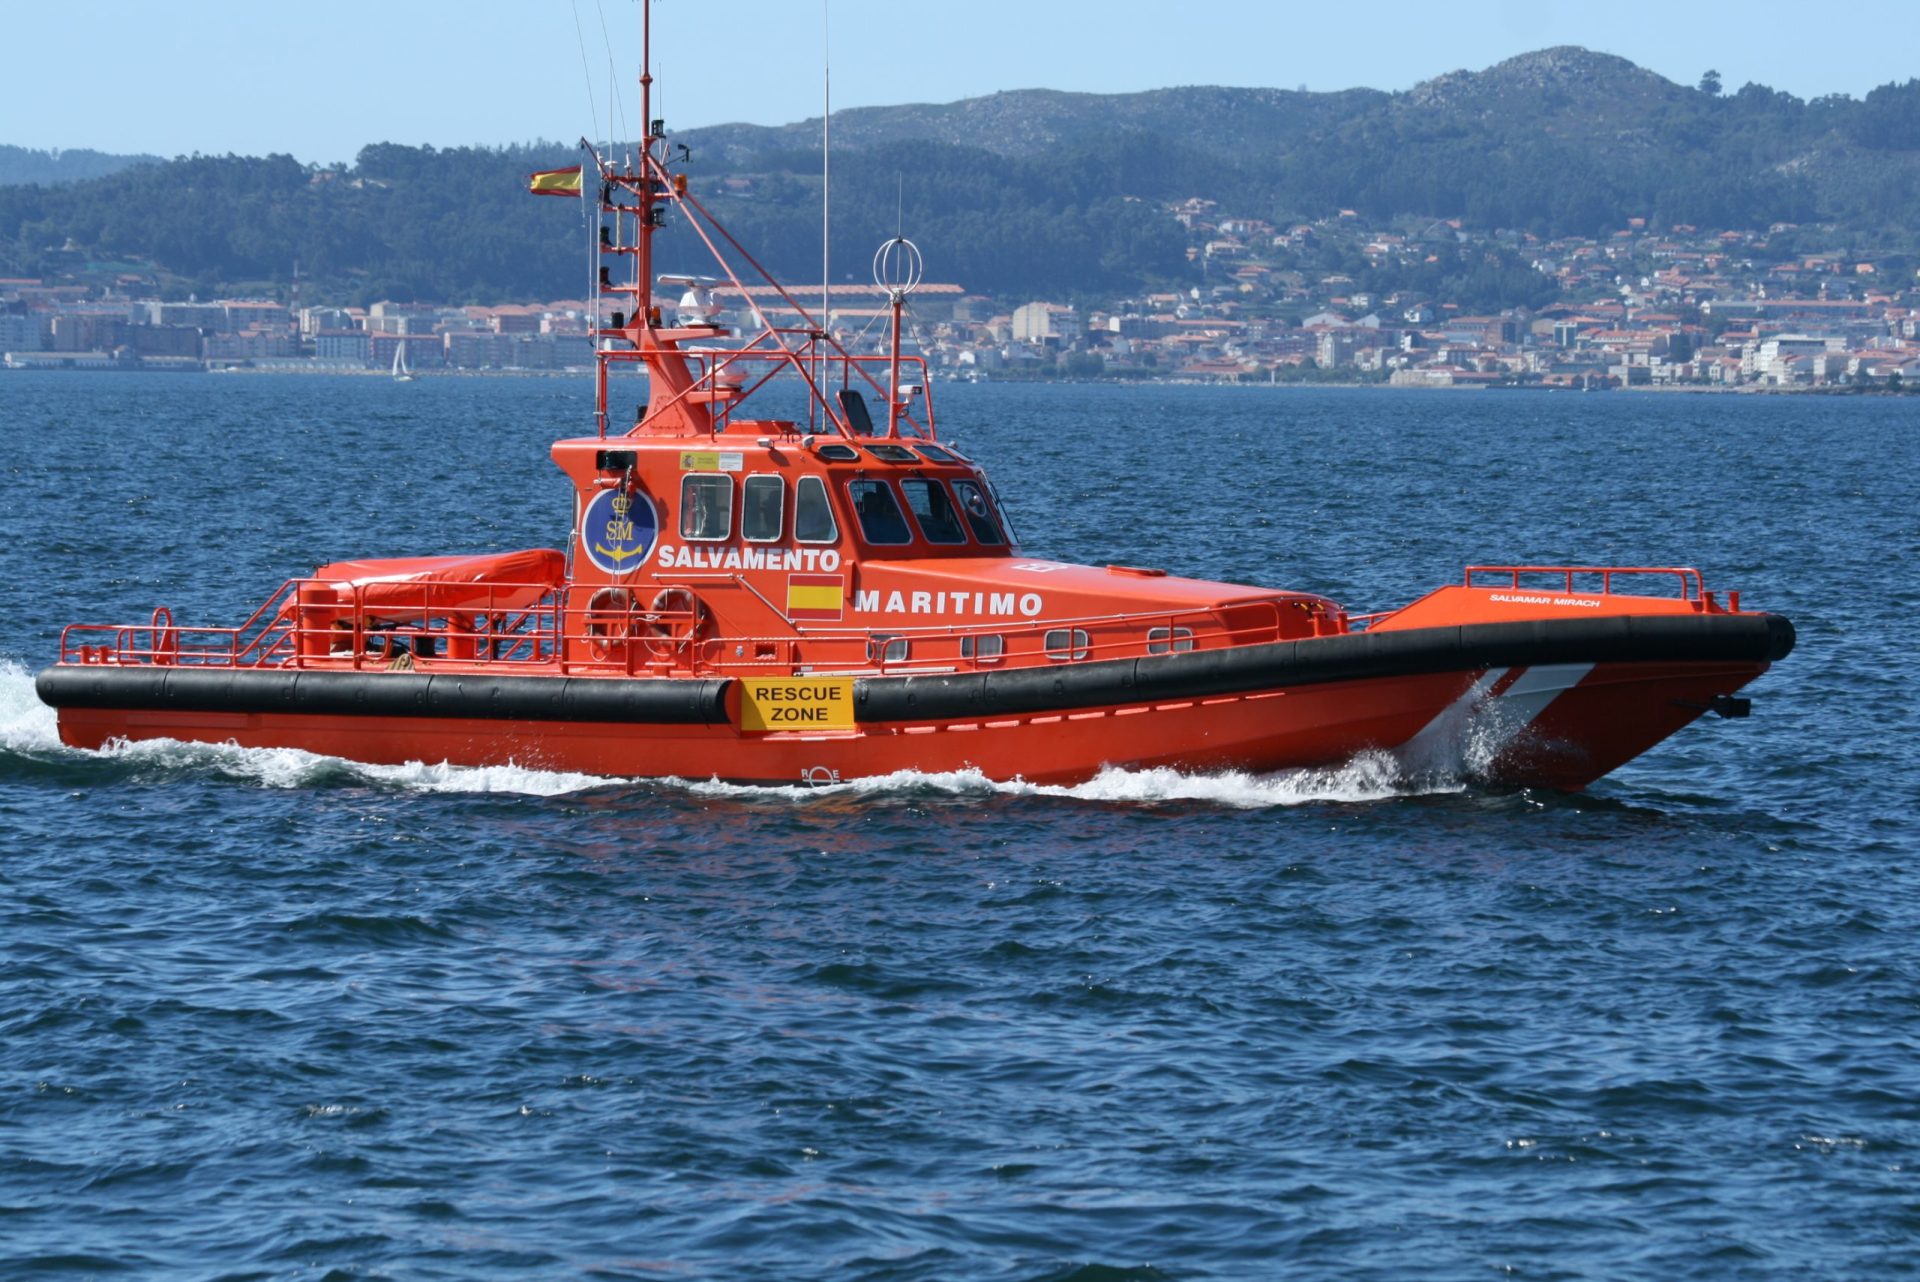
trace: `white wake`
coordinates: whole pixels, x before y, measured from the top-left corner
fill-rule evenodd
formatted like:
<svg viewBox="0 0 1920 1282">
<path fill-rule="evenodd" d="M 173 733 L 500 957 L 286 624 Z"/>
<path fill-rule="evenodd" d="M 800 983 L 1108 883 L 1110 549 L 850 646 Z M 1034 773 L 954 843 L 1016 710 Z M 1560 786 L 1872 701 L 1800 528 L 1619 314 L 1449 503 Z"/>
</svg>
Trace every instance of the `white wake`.
<svg viewBox="0 0 1920 1282">
<path fill-rule="evenodd" d="M 165 739 L 112 742 L 97 751 L 70 749 L 60 743 L 55 712 L 36 697 L 33 672 L 12 659 L 0 659 L 0 752 L 39 758 L 60 757 L 114 761 L 165 772 L 212 773 L 272 788 L 296 789 L 346 781 L 396 789 L 436 793 L 491 793 L 551 796 L 636 781 L 571 772 L 537 770 L 512 764 L 478 767 L 412 762 L 396 766 L 362 763 L 289 748 L 245 748 L 233 743 L 204 743 Z"/>
<path fill-rule="evenodd" d="M 1138 804 L 1191 801 L 1245 809 L 1293 806 L 1324 802 L 1367 802 L 1464 789 L 1459 780 L 1439 775 L 1407 776 L 1388 753 L 1368 752 L 1337 766 L 1259 773 L 1235 771 L 1191 773 L 1165 767 L 1142 769 L 1104 767 L 1094 778 L 1076 785 L 1044 785 L 1018 780 L 995 782 L 976 770 L 936 773 L 909 770 L 821 785 L 760 786 L 681 780 L 662 781 L 699 795 L 780 798 L 798 801 L 825 796 L 947 795 L 957 797 L 1016 796 L 1062 798 L 1093 802 Z"/>
<path fill-rule="evenodd" d="M 33 673 L 15 660 L 0 658 L 0 750 L 23 755 L 37 754 L 60 749 L 55 712 L 39 700 L 35 692 Z"/>
</svg>

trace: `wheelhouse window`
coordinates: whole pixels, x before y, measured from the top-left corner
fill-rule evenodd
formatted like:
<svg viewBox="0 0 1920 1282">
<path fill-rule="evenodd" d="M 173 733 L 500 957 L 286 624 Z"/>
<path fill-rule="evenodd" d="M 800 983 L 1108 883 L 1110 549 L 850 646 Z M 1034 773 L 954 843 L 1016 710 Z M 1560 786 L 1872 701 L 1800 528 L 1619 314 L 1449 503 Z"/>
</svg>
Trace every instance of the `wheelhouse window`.
<svg viewBox="0 0 1920 1282">
<path fill-rule="evenodd" d="M 995 519 L 991 505 L 982 489 L 971 481 L 955 480 L 953 487 L 963 513 L 976 541 L 985 546 L 1003 546 L 1007 541 Z"/>
<path fill-rule="evenodd" d="M 924 537 L 930 543 L 944 545 L 965 544 L 966 535 L 946 489 L 939 481 L 922 478 L 910 478 L 902 481 L 901 486 L 909 508 Z"/>
<path fill-rule="evenodd" d="M 864 540 L 872 545 L 903 545 L 912 542 L 912 535 L 891 488 L 886 482 L 875 480 L 857 480 L 848 483 L 848 489 Z"/>
<path fill-rule="evenodd" d="M 857 450 L 852 446 L 835 442 L 830 442 L 818 446 L 816 453 L 820 458 L 830 461 L 857 461 L 860 456 Z"/>
<path fill-rule="evenodd" d="M 682 538 L 697 541 L 724 541 L 731 533 L 733 481 L 728 475 L 688 474 L 683 479 L 681 501 L 680 534 Z"/>
<path fill-rule="evenodd" d="M 1191 629 L 1186 627 L 1159 627 L 1150 629 L 1147 635 L 1147 652 L 1151 654 L 1182 653 L 1191 651 L 1194 647 L 1193 634 Z"/>
<path fill-rule="evenodd" d="M 993 508 L 997 512 L 1000 524 L 1006 534 L 1008 543 L 1017 548 L 1020 543 L 1015 523 L 997 489 L 983 471 L 977 477 L 992 501 Z"/>
<path fill-rule="evenodd" d="M 878 459 L 889 462 L 918 462 L 917 458 L 912 451 L 903 446 L 891 444 L 871 444 L 866 447 L 868 452 Z"/>
<path fill-rule="evenodd" d="M 785 483 L 778 475 L 753 475 L 744 481 L 741 522 L 743 539 L 750 542 L 771 542 L 779 540 L 783 528 Z"/>
<path fill-rule="evenodd" d="M 824 481 L 821 477 L 808 475 L 799 478 L 796 487 L 796 498 L 794 522 L 794 539 L 801 543 L 824 544 L 838 541 L 837 527 Z"/>
<path fill-rule="evenodd" d="M 920 444 L 915 447 L 921 455 L 925 456 L 928 460 L 936 463 L 951 464 L 958 463 L 962 461 L 957 455 L 942 447 L 930 444 Z"/>
</svg>

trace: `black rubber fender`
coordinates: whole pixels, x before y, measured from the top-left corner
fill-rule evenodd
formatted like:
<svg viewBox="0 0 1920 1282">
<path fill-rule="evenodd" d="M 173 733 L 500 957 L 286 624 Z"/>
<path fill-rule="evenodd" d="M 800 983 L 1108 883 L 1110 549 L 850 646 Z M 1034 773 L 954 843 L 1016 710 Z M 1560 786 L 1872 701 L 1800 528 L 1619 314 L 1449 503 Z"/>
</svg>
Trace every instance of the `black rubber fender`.
<svg viewBox="0 0 1920 1282">
<path fill-rule="evenodd" d="M 727 679 L 538 677 L 392 672 L 327 672 L 286 669 L 226 669 L 189 667 L 61 665 L 43 670 L 36 678 L 36 692 L 48 706 L 110 709 L 649 724 L 725 724 Z"/>
<path fill-rule="evenodd" d="M 1342 681 L 1541 664 L 1629 662 L 1773 662 L 1791 653 L 1796 635 L 1783 616 L 1763 614 L 1690 614 L 1535 620 L 1373 632 L 1105 661 L 960 674 L 865 678 L 855 681 L 855 710 L 860 722 L 947 720 L 1205 697 Z"/>
</svg>

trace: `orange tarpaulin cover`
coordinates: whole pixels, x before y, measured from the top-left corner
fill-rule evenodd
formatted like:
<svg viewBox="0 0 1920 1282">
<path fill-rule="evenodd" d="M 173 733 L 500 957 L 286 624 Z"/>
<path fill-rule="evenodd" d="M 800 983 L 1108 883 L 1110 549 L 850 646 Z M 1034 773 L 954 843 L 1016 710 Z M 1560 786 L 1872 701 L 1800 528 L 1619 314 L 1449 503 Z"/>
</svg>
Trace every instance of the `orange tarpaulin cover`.
<svg viewBox="0 0 1920 1282">
<path fill-rule="evenodd" d="M 565 572 L 565 553 L 552 549 L 529 549 L 495 554 L 344 561 L 318 567 L 309 579 L 326 581 L 341 605 L 351 606 L 357 597 L 365 610 L 402 611 L 435 613 L 452 610 L 500 610 L 525 608 L 562 583 Z M 310 605 L 316 584 L 308 584 L 299 595 Z"/>
</svg>

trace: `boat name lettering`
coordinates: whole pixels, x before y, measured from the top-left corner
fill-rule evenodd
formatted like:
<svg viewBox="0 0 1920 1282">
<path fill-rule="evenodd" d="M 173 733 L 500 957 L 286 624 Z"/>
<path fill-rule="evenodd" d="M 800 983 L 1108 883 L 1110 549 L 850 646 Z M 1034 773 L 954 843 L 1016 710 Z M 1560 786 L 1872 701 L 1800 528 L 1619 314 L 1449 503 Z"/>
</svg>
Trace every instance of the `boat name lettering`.
<svg viewBox="0 0 1920 1282">
<path fill-rule="evenodd" d="M 1043 613 L 1044 603 L 1040 594 L 984 591 L 916 591 L 861 589 L 855 594 L 856 613 L 883 614 L 983 615 L 991 617 L 1035 617 Z"/>
<path fill-rule="evenodd" d="M 1568 596 L 1522 595 L 1499 593 L 1491 593 L 1488 599 L 1493 602 L 1514 604 L 1568 606 L 1596 609 L 1601 608 L 1603 603 L 1597 599 Z"/>
<path fill-rule="evenodd" d="M 841 554 L 834 548 L 724 547 L 692 547 L 662 542 L 655 557 L 657 567 L 665 569 L 748 570 L 796 572 L 834 572 L 841 563 Z"/>
</svg>

